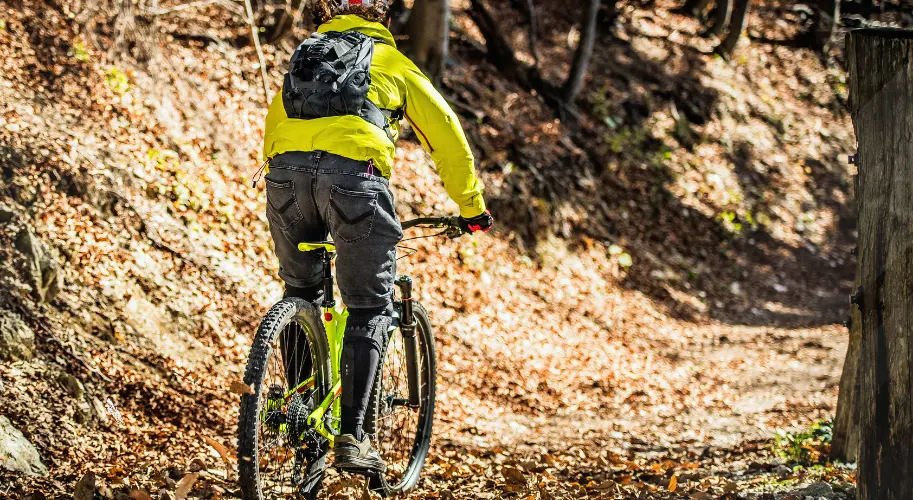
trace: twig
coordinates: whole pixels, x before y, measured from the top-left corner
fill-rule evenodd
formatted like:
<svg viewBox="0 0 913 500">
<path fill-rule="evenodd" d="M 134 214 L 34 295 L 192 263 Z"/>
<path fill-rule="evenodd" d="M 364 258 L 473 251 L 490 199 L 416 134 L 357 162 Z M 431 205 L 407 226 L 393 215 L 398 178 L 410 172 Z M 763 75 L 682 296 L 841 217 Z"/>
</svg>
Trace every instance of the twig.
<svg viewBox="0 0 913 500">
<path fill-rule="evenodd" d="M 42 331 L 52 340 L 60 346 L 64 353 L 68 355 L 77 361 L 91 373 L 98 376 L 103 380 L 109 383 L 114 381 L 92 366 L 86 361 L 76 354 L 46 327 L 40 322 L 40 321 L 36 323 Z"/>
<path fill-rule="evenodd" d="M 168 8 L 159 8 L 156 6 L 146 11 L 149 15 L 158 16 L 170 14 L 211 4 L 218 4 L 223 7 L 242 17 L 245 17 L 243 11 L 236 5 L 232 2 L 224 0 L 199 0 L 187 3 Z"/>
<path fill-rule="evenodd" d="M 265 60 L 259 38 L 259 29 L 256 25 L 250 0 L 244 0 L 247 14 L 247 21 L 250 28 L 251 35 L 256 51 L 259 60 L 264 97 L 266 106 L 269 106 L 271 98 L 269 90 L 268 79 Z"/>
<path fill-rule="evenodd" d="M 534 67 L 538 69 L 540 60 L 537 48 L 537 24 L 534 0 L 527 0 L 527 7 L 529 20 L 528 33 L 530 51 L 534 61 Z"/>
<path fill-rule="evenodd" d="M 155 16 L 173 13 L 218 2 L 220 0 L 197 0 L 189 3 L 181 4 L 168 8 L 159 8 L 155 6 L 147 10 L 147 13 Z"/>
</svg>

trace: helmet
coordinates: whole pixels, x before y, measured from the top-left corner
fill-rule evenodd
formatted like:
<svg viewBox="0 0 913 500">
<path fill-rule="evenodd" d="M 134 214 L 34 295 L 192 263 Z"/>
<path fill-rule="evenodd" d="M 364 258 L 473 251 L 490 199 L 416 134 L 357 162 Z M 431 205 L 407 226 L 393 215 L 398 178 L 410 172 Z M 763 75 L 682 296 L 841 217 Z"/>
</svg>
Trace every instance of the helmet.
<svg viewBox="0 0 913 500">
<path fill-rule="evenodd" d="M 373 4 L 379 4 L 385 8 L 388 7 L 388 2 L 385 0 L 339 0 L 339 10 L 342 12 L 348 11 L 350 7 L 372 7 Z"/>
<path fill-rule="evenodd" d="M 334 14 L 338 15 L 343 14 L 352 14 L 360 16 L 370 21 L 382 22 L 386 19 L 389 5 L 387 0 L 334 0 L 338 4 L 333 8 Z"/>
<path fill-rule="evenodd" d="M 333 16 L 345 14 L 350 14 L 357 15 L 371 21 L 380 22 L 384 22 L 387 17 L 389 4 L 387 0 L 315 0 L 314 9 L 318 24 L 329 21 Z"/>
</svg>

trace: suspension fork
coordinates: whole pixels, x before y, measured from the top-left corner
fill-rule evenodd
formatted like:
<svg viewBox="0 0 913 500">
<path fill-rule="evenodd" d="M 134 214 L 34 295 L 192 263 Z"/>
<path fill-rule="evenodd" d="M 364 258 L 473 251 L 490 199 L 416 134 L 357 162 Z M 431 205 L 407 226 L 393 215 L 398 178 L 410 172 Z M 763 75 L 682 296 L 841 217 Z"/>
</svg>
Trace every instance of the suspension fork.
<svg viewBox="0 0 913 500">
<path fill-rule="evenodd" d="M 409 406 L 413 409 L 419 408 L 421 399 L 418 348 L 416 336 L 416 323 L 413 312 L 412 279 L 408 276 L 400 276 L 394 282 L 400 288 L 401 302 L 400 328 L 404 341 L 409 392 Z"/>
</svg>

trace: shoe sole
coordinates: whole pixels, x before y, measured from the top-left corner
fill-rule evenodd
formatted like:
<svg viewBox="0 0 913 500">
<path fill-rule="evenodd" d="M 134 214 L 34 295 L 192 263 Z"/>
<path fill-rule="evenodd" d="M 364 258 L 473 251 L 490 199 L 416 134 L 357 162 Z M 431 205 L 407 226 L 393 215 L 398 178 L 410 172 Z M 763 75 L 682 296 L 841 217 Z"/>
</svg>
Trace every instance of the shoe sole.
<svg viewBox="0 0 913 500">
<path fill-rule="evenodd" d="M 373 460 L 357 458 L 358 457 L 347 457 L 344 462 L 338 462 L 333 466 L 337 469 L 350 472 L 371 473 L 381 473 L 385 472 L 386 468 L 385 464 Z"/>
</svg>

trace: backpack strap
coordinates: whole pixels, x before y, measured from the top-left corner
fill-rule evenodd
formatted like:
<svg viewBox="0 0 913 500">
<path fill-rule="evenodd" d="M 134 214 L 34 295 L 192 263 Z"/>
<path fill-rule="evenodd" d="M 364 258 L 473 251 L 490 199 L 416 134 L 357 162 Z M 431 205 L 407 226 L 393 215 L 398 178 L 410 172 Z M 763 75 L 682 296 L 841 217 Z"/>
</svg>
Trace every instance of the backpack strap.
<svg viewBox="0 0 913 500">
<path fill-rule="evenodd" d="M 374 103 L 370 99 L 366 99 L 361 113 L 361 117 L 370 123 L 380 128 L 384 131 L 391 142 L 395 142 L 392 127 L 389 125 L 391 120 L 398 120 L 402 118 L 403 114 L 402 108 L 392 110 L 380 108 Z"/>
</svg>

